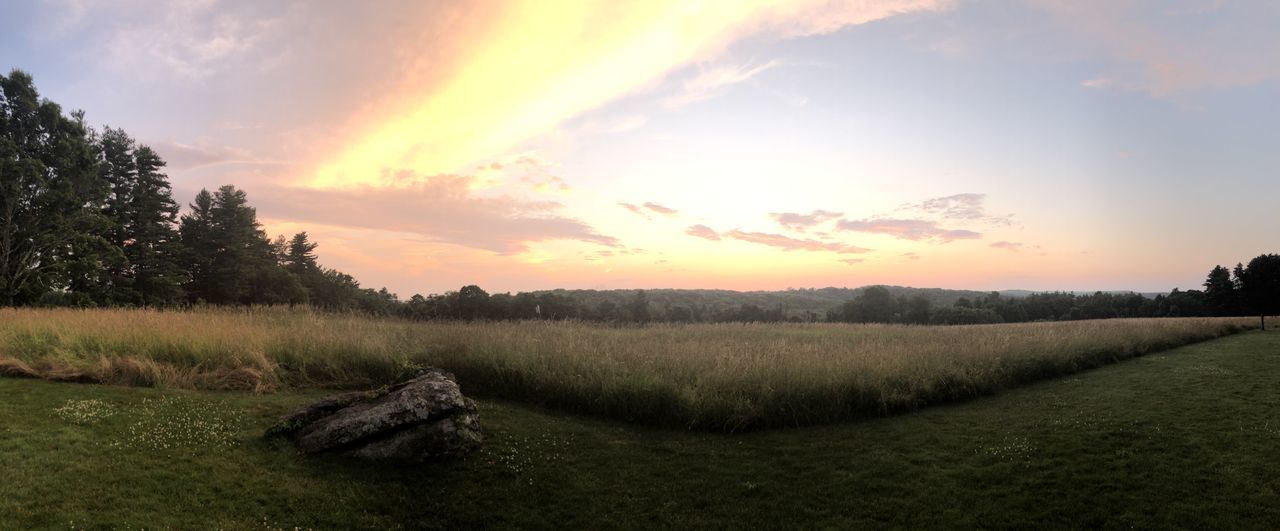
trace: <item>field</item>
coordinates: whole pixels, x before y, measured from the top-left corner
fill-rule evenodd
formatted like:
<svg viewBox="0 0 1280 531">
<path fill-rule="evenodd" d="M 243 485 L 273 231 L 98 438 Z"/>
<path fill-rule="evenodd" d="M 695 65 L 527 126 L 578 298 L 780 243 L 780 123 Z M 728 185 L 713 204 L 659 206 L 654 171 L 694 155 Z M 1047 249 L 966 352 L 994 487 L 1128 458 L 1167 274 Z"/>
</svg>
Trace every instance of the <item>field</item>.
<svg viewBox="0 0 1280 531">
<path fill-rule="evenodd" d="M 655 425 L 722 431 L 815 424 L 880 415 L 970 398 L 1156 351 L 1238 332 L 1253 324 L 1251 319 L 1140 319 L 943 327 L 876 325 L 772 324 L 667 325 L 615 327 L 569 322 L 414 323 L 278 309 L 165 312 L 129 310 L 54 310 L 0 309 L 0 375 L 179 389 L 275 391 L 293 389 L 371 387 L 395 381 L 422 366 L 438 366 L 456 374 L 465 393 Z"/>
<path fill-rule="evenodd" d="M 376 466 L 333 458 L 303 458 L 290 449 L 257 438 L 278 415 L 324 392 L 285 390 L 270 395 L 79 385 L 0 377 L 0 529 L 220 529 L 571 528 L 576 529 L 649 528 L 1134 528 L 1273 529 L 1280 527 L 1280 462 L 1274 458 L 1280 439 L 1280 332 L 1251 332 L 1171 350 L 957 404 L 930 408 L 907 415 L 802 428 L 726 434 L 659 429 L 545 410 L 507 401 L 480 399 L 481 413 L 489 438 L 484 449 L 463 461 L 414 467 Z"/>
</svg>

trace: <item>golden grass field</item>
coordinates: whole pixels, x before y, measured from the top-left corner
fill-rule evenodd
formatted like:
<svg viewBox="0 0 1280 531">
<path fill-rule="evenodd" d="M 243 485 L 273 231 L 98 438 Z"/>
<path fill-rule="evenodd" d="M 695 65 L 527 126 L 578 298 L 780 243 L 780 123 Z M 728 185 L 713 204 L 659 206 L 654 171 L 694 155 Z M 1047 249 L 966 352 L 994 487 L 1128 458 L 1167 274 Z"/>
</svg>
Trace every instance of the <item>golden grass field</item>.
<svg viewBox="0 0 1280 531">
<path fill-rule="evenodd" d="M 716 430 L 811 424 L 895 412 L 987 394 L 1022 383 L 1078 371 L 1154 351 L 1241 331 L 1255 324 L 1246 318 L 1116 319 L 1111 320 L 964 326 L 921 326 L 820 324 L 710 324 L 621 327 L 579 322 L 413 322 L 275 308 L 184 311 L 29 309 L 0 309 L 0 375 L 125 385 L 269 392 L 281 387 L 370 387 L 390 383 L 425 365 L 453 371 L 465 392 L 648 423 Z"/>
</svg>

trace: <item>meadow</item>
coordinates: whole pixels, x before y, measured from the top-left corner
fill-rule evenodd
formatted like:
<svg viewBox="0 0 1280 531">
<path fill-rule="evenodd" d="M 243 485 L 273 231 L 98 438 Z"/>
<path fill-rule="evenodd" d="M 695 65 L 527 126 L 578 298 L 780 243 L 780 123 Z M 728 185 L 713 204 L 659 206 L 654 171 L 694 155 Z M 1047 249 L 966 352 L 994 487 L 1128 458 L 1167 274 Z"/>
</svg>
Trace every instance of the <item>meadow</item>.
<svg viewBox="0 0 1280 531">
<path fill-rule="evenodd" d="M 465 393 L 663 426 L 722 431 L 815 424 L 881 415 L 985 395 L 1028 382 L 1071 373 L 1144 354 L 1242 331 L 1253 324 L 1249 319 L 1210 318 L 1113 320 L 935 327 L 927 326 L 819 324 L 739 324 L 612 326 L 574 322 L 411 322 L 276 308 L 189 311 L 0 309 L 0 375 L 147 387 L 270 392 L 282 389 L 365 388 L 391 383 L 426 365 L 453 371 Z"/>
<path fill-rule="evenodd" d="M 478 452 L 458 461 L 412 466 L 358 462 L 333 456 L 302 456 L 293 447 L 261 440 L 262 431 L 284 413 L 327 392 L 321 389 L 285 390 L 267 395 L 58 383 L 0 377 L 0 529 L 858 529 L 1280 529 L 1280 461 L 1274 458 L 1280 435 L 1280 363 L 1280 331 L 1252 332 L 1158 353 L 1071 376 L 1033 383 L 995 395 L 891 417 L 798 428 L 730 434 L 662 429 L 539 408 L 512 401 L 478 399 L 487 442 Z"/>
</svg>

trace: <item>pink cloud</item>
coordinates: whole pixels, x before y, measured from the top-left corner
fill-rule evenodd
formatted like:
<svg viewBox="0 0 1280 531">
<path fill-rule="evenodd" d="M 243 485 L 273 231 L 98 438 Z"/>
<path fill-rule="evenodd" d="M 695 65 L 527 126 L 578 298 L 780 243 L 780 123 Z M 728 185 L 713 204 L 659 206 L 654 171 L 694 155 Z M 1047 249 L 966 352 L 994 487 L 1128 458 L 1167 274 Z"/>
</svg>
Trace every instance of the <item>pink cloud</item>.
<svg viewBox="0 0 1280 531">
<path fill-rule="evenodd" d="M 724 234 L 725 237 L 765 245 L 781 248 L 785 250 L 829 251 L 844 254 L 857 254 L 869 252 L 871 249 L 835 242 L 826 242 L 808 239 L 798 239 L 778 234 L 734 230 Z"/>
<path fill-rule="evenodd" d="M 999 241 L 991 244 L 990 243 L 990 247 L 1000 249 L 1004 249 L 1013 252 L 1017 252 L 1021 250 L 1024 246 L 1022 243 L 1005 241 Z"/>
<path fill-rule="evenodd" d="M 439 175 L 418 179 L 419 184 L 399 189 L 360 188 L 349 190 L 324 190 L 305 188 L 248 188 L 250 200 L 263 214 L 276 219 L 409 233 L 424 236 L 431 240 L 504 254 L 524 252 L 530 243 L 553 240 L 576 240 L 611 247 L 619 247 L 617 239 L 599 233 L 591 226 L 579 220 L 558 215 L 562 205 L 549 201 L 531 201 L 505 196 L 492 197 L 475 195 L 469 187 L 476 179 L 467 176 Z"/>
<path fill-rule="evenodd" d="M 948 243 L 955 240 L 974 239 L 980 239 L 982 234 L 974 231 L 959 229 L 947 229 L 939 226 L 937 222 L 919 219 L 869 219 L 867 220 L 841 220 L 837 225 L 838 230 L 842 230 L 889 235 L 899 239 L 916 241 L 927 240 L 942 243 Z"/>
<path fill-rule="evenodd" d="M 645 202 L 643 207 L 651 211 L 667 216 L 674 216 L 678 214 L 677 210 L 652 202 Z"/>
<path fill-rule="evenodd" d="M 793 213 L 789 212 L 771 213 L 769 215 L 773 220 L 786 229 L 804 233 L 806 229 L 840 217 L 840 213 L 821 210 L 815 210 L 807 214 Z"/>
<path fill-rule="evenodd" d="M 705 225 L 698 224 L 690 227 L 686 230 L 685 234 L 692 236 L 709 240 L 720 240 L 721 238 L 717 232 L 711 228 Z"/>
</svg>

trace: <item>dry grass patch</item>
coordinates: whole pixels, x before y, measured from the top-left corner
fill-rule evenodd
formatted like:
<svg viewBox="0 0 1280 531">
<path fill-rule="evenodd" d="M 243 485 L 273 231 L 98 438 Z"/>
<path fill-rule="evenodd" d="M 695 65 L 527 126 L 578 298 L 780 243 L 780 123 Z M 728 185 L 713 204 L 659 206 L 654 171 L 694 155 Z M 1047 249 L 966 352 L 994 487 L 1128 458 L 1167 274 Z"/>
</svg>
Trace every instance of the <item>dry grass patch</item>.
<svg viewBox="0 0 1280 531">
<path fill-rule="evenodd" d="M 1137 319 L 943 327 L 823 324 L 715 324 L 618 327 L 572 322 L 419 323 L 278 309 L 165 312 L 134 310 L 0 310 L 0 374 L 143 386 L 268 392 L 283 387 L 369 387 L 389 383 L 429 364 L 455 372 L 466 392 L 651 423 L 720 430 L 808 424 L 896 412 L 986 394 L 1026 382 L 1070 373 L 1155 351 L 1240 331 L 1253 324 L 1249 319 Z"/>
</svg>

